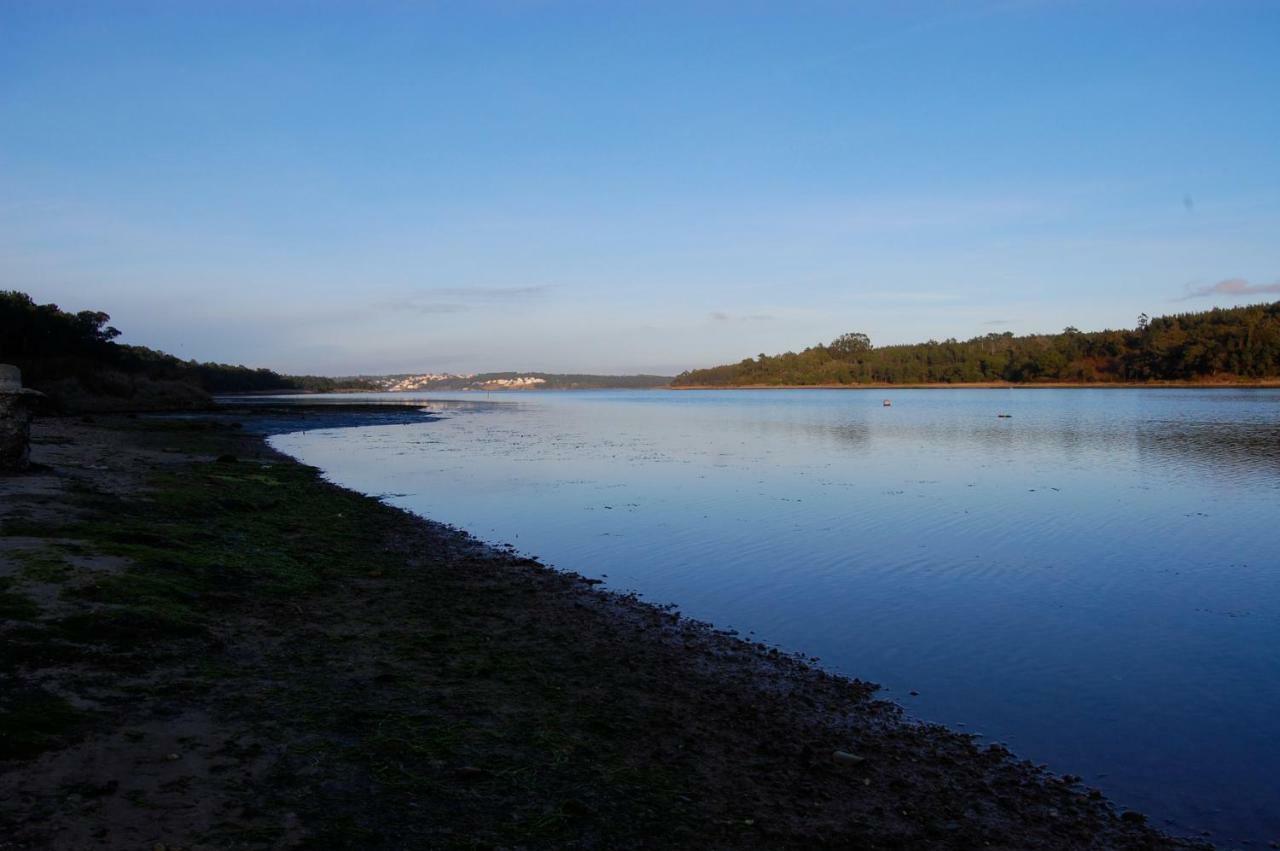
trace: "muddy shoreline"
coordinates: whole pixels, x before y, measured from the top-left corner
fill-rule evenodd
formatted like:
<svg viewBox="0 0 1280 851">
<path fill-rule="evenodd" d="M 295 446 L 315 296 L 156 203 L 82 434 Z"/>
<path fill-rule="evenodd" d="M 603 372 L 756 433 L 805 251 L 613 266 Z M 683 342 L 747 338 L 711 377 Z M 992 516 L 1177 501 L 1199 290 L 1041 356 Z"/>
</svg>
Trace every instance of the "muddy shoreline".
<svg viewBox="0 0 1280 851">
<path fill-rule="evenodd" d="M 48 419 L 36 422 L 32 473 L 0 479 L 0 639 L 0 849 L 61 848 L 929 848 L 1181 848 L 1210 846 L 1163 835 L 1136 813 L 1120 813 L 1096 791 L 943 727 L 914 722 L 866 682 L 830 675 L 801 656 L 790 656 L 504 550 L 335 486 L 265 444 L 266 433 L 424 415 L 416 410 L 285 411 L 258 405 L 172 419 Z"/>
</svg>

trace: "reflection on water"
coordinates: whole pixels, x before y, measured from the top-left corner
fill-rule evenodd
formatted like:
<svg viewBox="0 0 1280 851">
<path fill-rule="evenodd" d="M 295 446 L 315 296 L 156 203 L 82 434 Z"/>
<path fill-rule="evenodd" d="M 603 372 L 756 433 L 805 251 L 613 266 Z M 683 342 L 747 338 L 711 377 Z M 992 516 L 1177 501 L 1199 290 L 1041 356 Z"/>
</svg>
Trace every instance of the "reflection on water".
<svg viewBox="0 0 1280 851">
<path fill-rule="evenodd" d="M 1269 390 L 1126 390 L 892 391 L 892 408 L 881 407 L 882 391 L 602 392 L 468 395 L 429 401 L 441 421 L 285 435 L 274 443 L 341 482 L 432 517 L 662 601 L 676 601 L 686 613 L 818 656 L 831 668 L 881 682 L 918 717 L 958 725 L 1088 781 L 1182 831 L 1212 830 L 1219 841 L 1280 839 L 1280 467 L 1280 392 Z"/>
</svg>

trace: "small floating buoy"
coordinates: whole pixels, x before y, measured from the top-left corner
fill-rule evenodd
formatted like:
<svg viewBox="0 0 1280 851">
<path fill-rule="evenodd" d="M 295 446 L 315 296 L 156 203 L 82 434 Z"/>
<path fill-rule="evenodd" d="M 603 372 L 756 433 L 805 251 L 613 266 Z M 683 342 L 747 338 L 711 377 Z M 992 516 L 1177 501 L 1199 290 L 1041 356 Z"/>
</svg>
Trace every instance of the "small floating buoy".
<svg viewBox="0 0 1280 851">
<path fill-rule="evenodd" d="M 891 400 L 886 399 L 882 402 L 883 407 L 891 407 L 892 403 L 891 404 Z"/>
</svg>

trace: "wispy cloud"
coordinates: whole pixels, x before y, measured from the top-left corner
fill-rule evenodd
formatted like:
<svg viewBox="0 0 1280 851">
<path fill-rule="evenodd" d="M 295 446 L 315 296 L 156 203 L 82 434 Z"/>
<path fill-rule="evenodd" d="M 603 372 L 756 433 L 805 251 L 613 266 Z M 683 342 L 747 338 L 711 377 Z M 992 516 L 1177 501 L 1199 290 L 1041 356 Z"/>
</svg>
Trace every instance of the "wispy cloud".
<svg viewBox="0 0 1280 851">
<path fill-rule="evenodd" d="M 542 296 L 550 291 L 551 287 L 547 285 L 504 287 L 470 287 L 436 288 L 419 291 L 418 295 L 490 302 L 501 301 L 522 300 Z"/>
<path fill-rule="evenodd" d="M 553 288 L 546 285 L 513 287 L 444 287 L 419 290 L 403 297 L 383 302 L 378 306 L 385 310 L 431 314 L 448 314 L 465 312 L 479 306 L 489 306 L 528 302 L 542 297 Z"/>
<path fill-rule="evenodd" d="M 916 304 L 957 302 L 963 300 L 964 296 L 957 292 L 931 291 L 916 291 L 897 290 L 893 291 L 874 291 L 852 293 L 851 297 L 860 300 L 891 303 L 895 302 Z"/>
<path fill-rule="evenodd" d="M 762 313 L 740 315 L 736 315 L 721 311 L 714 311 L 708 314 L 709 319 L 719 322 L 740 321 L 771 321 L 776 318 L 775 315 Z"/>
<path fill-rule="evenodd" d="M 417 313 L 427 315 L 460 313 L 469 310 L 470 306 L 462 304 L 439 302 L 421 302 L 413 300 L 404 300 L 399 302 L 385 304 L 387 308 L 400 311 Z"/>
<path fill-rule="evenodd" d="M 1230 278 L 1218 282 L 1214 284 L 1191 289 L 1184 295 L 1174 300 L 1181 301 L 1197 298 L 1211 297 L 1216 295 L 1237 296 L 1243 296 L 1267 294 L 1280 294 L 1280 281 L 1269 284 L 1250 284 L 1247 280 L 1240 278 Z"/>
<path fill-rule="evenodd" d="M 1006 319 L 994 319 L 985 321 L 981 324 L 985 326 L 1002 326 L 1014 324 L 1014 320 Z"/>
</svg>

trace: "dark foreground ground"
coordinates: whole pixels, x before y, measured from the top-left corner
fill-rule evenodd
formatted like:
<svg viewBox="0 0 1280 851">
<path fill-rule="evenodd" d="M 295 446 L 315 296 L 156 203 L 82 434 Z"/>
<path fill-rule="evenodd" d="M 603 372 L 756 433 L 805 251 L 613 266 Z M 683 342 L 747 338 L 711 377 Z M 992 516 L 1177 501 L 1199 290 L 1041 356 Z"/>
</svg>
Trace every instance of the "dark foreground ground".
<svg viewBox="0 0 1280 851">
<path fill-rule="evenodd" d="M 227 422 L 103 418 L 97 421 L 43 420 L 35 430 L 37 470 L 0 481 L 0 848 L 300 848 L 333 849 L 494 848 L 1192 848 L 1149 829 L 1137 813 L 1118 813 L 1094 791 L 943 728 L 911 723 L 867 683 L 835 677 L 788 657 L 510 554 L 321 481 L 316 471 L 273 453 L 258 437 Z"/>
</svg>

